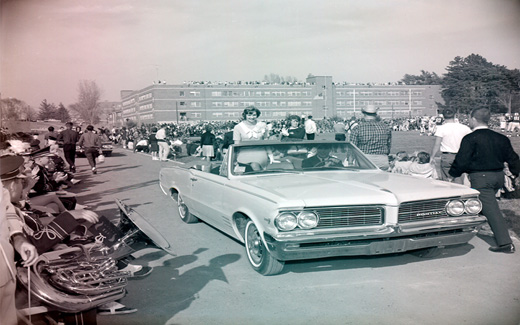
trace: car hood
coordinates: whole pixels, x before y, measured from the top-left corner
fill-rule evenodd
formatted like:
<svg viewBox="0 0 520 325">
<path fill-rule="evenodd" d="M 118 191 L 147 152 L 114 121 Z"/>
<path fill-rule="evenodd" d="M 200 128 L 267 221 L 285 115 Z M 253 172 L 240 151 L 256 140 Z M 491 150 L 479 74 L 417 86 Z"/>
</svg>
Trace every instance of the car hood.
<svg viewBox="0 0 520 325">
<path fill-rule="evenodd" d="M 466 195 L 478 195 L 478 191 L 462 185 L 441 181 L 379 171 L 354 171 L 342 172 L 333 171 L 329 172 L 309 172 L 298 174 L 263 175 L 240 180 L 241 185 L 254 188 L 249 189 L 257 194 L 278 202 L 277 197 L 286 201 L 295 201 L 291 204 L 308 206 L 329 205 L 374 204 L 396 205 L 406 201 L 412 201 Z"/>
</svg>

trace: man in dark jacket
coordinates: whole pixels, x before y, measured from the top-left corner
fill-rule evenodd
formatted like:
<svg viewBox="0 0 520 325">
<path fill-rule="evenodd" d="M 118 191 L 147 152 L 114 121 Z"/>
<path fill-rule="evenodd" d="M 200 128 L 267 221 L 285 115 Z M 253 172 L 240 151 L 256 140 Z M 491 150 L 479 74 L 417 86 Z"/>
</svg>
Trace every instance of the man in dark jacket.
<svg viewBox="0 0 520 325">
<path fill-rule="evenodd" d="M 72 122 L 66 122 L 66 129 L 61 132 L 58 136 L 58 142 L 62 142 L 63 146 L 64 157 L 69 165 L 69 169 L 71 172 L 75 172 L 75 166 L 76 144 L 79 139 L 79 135 L 77 131 L 72 130 L 73 124 Z"/>
<path fill-rule="evenodd" d="M 506 136 L 493 131 L 488 128 L 488 123 L 490 119 L 490 111 L 484 108 L 472 110 L 469 123 L 473 131 L 462 139 L 461 146 L 449 171 L 451 177 L 460 177 L 464 172 L 468 173 L 472 188 L 477 189 L 480 193 L 480 199 L 483 205 L 482 214 L 486 217 L 495 237 L 497 245 L 489 248 L 492 252 L 514 253 L 515 249 L 510 237 L 507 226 L 496 199 L 495 194 L 504 184 L 504 163 L 508 164 L 509 169 L 516 179 L 520 172 L 520 163 L 519 156 L 515 153 L 509 140 Z"/>
</svg>

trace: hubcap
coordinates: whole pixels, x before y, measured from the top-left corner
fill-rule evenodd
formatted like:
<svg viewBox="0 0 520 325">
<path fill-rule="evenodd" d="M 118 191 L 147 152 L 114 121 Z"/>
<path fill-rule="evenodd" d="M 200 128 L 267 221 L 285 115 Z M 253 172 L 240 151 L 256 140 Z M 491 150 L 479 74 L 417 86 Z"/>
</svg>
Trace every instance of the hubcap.
<svg viewBox="0 0 520 325">
<path fill-rule="evenodd" d="M 178 210 L 181 218 L 185 218 L 186 214 L 187 207 L 186 206 L 183 202 L 179 194 L 177 199 L 178 205 Z"/>
<path fill-rule="evenodd" d="M 248 249 L 250 257 L 253 261 L 253 262 L 257 264 L 261 262 L 262 258 L 262 244 L 261 239 L 257 230 L 255 226 L 251 225 L 248 229 L 248 236 L 247 240 L 248 244 Z"/>
</svg>

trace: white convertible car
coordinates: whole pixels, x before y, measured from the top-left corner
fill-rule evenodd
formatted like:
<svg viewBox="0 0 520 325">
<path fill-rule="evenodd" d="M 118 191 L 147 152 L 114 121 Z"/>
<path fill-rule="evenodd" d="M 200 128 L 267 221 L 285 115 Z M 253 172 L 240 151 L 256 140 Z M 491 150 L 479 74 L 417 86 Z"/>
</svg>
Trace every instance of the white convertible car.
<svg viewBox="0 0 520 325">
<path fill-rule="evenodd" d="M 164 193 L 176 200 L 180 216 L 185 223 L 196 222 L 200 219 L 245 244 L 246 253 L 252 268 L 265 276 L 282 272 L 284 261 L 339 256 L 374 255 L 412 251 L 437 249 L 441 247 L 466 243 L 475 236 L 485 218 L 480 215 L 481 203 L 476 190 L 452 183 L 381 171 L 358 149 L 348 142 L 325 141 L 282 142 L 278 141 L 254 141 L 231 146 L 222 162 L 198 160 L 187 164 L 165 168 L 160 171 L 160 185 Z"/>
</svg>

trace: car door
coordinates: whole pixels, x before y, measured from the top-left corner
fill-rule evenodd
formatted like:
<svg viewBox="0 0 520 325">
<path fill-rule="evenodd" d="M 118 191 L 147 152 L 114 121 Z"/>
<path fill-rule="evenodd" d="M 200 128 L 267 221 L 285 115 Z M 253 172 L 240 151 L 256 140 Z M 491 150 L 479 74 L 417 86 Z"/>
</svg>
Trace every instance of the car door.
<svg viewBox="0 0 520 325">
<path fill-rule="evenodd" d="M 192 213 L 201 219 L 218 228 L 226 232 L 231 228 L 230 216 L 225 216 L 222 210 L 224 193 L 230 189 L 225 184 L 229 181 L 226 177 L 194 169 L 190 169 L 190 178 L 191 194 L 193 201 L 193 206 Z"/>
</svg>

